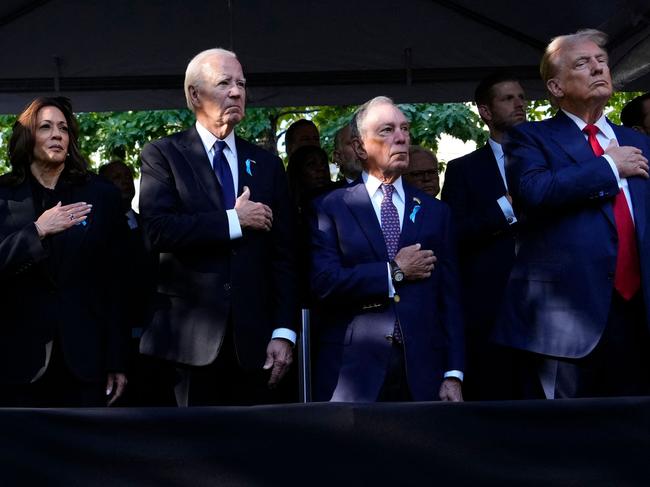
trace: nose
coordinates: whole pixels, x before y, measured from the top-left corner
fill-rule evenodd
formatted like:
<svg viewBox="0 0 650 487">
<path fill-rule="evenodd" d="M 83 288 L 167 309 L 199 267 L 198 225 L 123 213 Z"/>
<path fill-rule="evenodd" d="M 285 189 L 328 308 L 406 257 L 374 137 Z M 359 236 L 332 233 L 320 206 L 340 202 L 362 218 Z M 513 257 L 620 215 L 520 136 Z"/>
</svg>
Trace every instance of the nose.
<svg viewBox="0 0 650 487">
<path fill-rule="evenodd" d="M 603 65 L 599 60 L 595 58 L 591 58 L 589 62 L 590 64 L 591 70 L 593 74 L 599 74 L 603 72 Z"/>
<path fill-rule="evenodd" d="M 62 137 L 62 132 L 58 127 L 54 126 L 52 130 L 52 138 L 57 139 L 61 139 Z"/>
<path fill-rule="evenodd" d="M 234 84 L 229 91 L 229 96 L 233 98 L 237 98 L 241 97 L 243 89 L 243 88 L 238 85 Z"/>
<path fill-rule="evenodd" d="M 399 130 L 399 128 L 396 132 L 395 141 L 395 143 L 399 143 L 403 144 L 407 142 L 409 135 L 408 131 L 406 130 Z"/>
</svg>

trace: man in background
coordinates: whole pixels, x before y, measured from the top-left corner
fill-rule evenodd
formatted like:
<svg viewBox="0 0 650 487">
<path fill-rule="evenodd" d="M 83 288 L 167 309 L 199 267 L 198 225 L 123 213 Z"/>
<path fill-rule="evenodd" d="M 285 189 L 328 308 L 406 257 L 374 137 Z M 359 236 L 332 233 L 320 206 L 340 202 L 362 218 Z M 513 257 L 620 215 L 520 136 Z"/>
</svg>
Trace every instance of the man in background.
<svg viewBox="0 0 650 487">
<path fill-rule="evenodd" d="M 516 378 L 512 355 L 507 349 L 491 344 L 489 338 L 502 302 L 504 290 L 515 255 L 515 236 L 517 222 L 505 177 L 505 162 L 502 143 L 506 130 L 526 120 L 524 91 L 517 79 L 507 73 L 495 73 L 481 81 L 475 90 L 475 100 L 480 116 L 491 134 L 487 144 L 466 156 L 450 161 L 447 167 L 441 198 L 451 207 L 458 236 L 458 249 L 466 324 L 467 356 L 467 375 L 464 392 L 467 400 L 509 399 L 516 395 Z"/>
</svg>

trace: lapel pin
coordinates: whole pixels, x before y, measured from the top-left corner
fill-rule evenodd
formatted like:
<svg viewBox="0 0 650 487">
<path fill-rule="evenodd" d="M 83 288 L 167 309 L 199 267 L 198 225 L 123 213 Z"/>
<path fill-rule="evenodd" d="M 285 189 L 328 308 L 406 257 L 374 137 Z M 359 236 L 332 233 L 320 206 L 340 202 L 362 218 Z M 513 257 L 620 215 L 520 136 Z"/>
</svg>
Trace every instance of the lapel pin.
<svg viewBox="0 0 650 487">
<path fill-rule="evenodd" d="M 245 163 L 247 175 L 252 176 L 252 174 L 251 163 L 256 165 L 256 161 L 250 159 L 246 159 Z"/>
<path fill-rule="evenodd" d="M 413 207 L 411 214 L 410 214 L 409 218 L 414 224 L 416 216 L 421 207 L 421 201 L 418 197 L 413 197 L 413 201 L 417 204 Z"/>
</svg>

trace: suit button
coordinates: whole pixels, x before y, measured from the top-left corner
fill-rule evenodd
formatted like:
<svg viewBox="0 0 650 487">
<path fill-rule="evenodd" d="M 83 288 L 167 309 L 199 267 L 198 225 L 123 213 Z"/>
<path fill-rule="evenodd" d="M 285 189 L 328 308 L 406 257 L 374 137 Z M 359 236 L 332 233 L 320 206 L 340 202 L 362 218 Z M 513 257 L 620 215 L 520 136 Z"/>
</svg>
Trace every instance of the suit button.
<svg viewBox="0 0 650 487">
<path fill-rule="evenodd" d="M 391 335 L 386 335 L 385 338 L 389 343 L 392 343 L 393 341 L 393 336 Z"/>
<path fill-rule="evenodd" d="M 230 291 L 231 289 L 231 284 L 229 283 L 225 283 L 223 286 L 224 290 L 226 291 Z"/>
<path fill-rule="evenodd" d="M 237 251 L 233 249 L 231 251 L 231 255 L 235 256 L 236 254 L 237 256 Z"/>
<path fill-rule="evenodd" d="M 615 275 L 615 273 L 613 272 L 608 272 L 607 277 L 607 279 L 611 281 L 612 280 L 614 279 Z"/>
<path fill-rule="evenodd" d="M 512 217 L 508 217 L 507 220 L 508 223 L 511 224 L 512 224 L 514 220 L 513 219 Z"/>
</svg>

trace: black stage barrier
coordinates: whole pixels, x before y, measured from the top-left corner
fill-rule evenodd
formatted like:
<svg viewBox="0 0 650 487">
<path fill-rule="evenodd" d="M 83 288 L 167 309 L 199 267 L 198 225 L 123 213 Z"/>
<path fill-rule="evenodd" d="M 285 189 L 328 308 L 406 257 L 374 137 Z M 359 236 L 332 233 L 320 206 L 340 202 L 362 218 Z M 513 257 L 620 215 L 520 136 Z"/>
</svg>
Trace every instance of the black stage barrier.
<svg viewBox="0 0 650 487">
<path fill-rule="evenodd" d="M 0 409 L 0 485 L 5 486 L 250 486 L 267 485 L 290 486 L 420 486 L 439 485 L 462 486 L 650 486 L 650 398 L 621 398 L 617 399 L 538 401 L 450 404 L 431 403 L 358 405 L 346 404 L 316 404 L 241 408 L 53 409 Z"/>
</svg>

